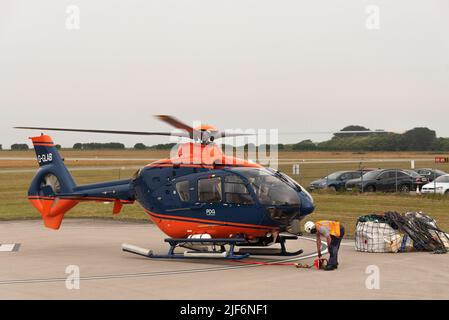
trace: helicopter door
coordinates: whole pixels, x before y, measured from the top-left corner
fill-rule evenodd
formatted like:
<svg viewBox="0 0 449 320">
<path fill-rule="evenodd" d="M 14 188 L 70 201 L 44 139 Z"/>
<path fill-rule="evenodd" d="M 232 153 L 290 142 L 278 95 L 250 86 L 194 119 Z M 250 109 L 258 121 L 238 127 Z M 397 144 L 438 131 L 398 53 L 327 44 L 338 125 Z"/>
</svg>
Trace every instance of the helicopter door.
<svg viewBox="0 0 449 320">
<path fill-rule="evenodd" d="M 254 197 L 247 185 L 239 176 L 231 174 L 223 177 L 224 187 L 223 202 L 221 211 L 228 221 L 243 224 L 249 224 L 256 225 L 261 223 L 265 217 L 265 210 L 259 210 L 259 206 L 257 205 Z"/>
<path fill-rule="evenodd" d="M 202 212 L 207 218 L 215 220 L 224 220 L 238 223 L 259 224 L 262 218 L 260 211 L 255 209 L 256 203 L 245 182 L 239 176 L 230 174 L 232 175 L 216 176 L 216 175 L 198 179 L 198 201 L 195 207 L 198 213 Z"/>
<path fill-rule="evenodd" d="M 254 205 L 254 201 L 246 185 L 243 180 L 239 177 L 235 175 L 229 175 L 225 176 L 224 183 L 224 200 L 225 204 L 234 205 L 238 206 L 241 205 Z"/>
<path fill-rule="evenodd" d="M 223 198 L 222 177 L 213 175 L 215 176 L 202 178 L 198 179 L 198 185 L 197 189 L 198 193 L 198 202 L 194 209 L 201 210 L 204 215 L 208 217 L 214 217 L 217 215 L 217 211 L 220 209 Z"/>
</svg>

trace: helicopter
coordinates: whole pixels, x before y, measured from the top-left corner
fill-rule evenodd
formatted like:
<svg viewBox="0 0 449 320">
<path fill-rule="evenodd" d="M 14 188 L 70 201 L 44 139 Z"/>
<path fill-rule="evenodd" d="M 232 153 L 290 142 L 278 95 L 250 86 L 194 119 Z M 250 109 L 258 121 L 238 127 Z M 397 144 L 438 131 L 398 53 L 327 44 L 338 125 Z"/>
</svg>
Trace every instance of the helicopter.
<svg viewBox="0 0 449 320">
<path fill-rule="evenodd" d="M 29 127 L 15 127 L 19 129 L 117 134 L 175 136 L 187 138 L 188 142 L 179 144 L 175 156 L 153 162 L 140 169 L 129 179 L 82 185 L 77 185 L 65 164 L 51 136 L 44 134 L 30 138 L 34 146 L 39 168 L 28 189 L 28 199 L 41 215 L 46 227 L 58 230 L 66 213 L 82 201 L 113 202 L 112 214 L 119 214 L 123 206 L 137 202 L 160 230 L 169 237 L 165 240 L 170 246 L 167 254 L 156 254 L 152 251 L 129 245 L 122 246 L 124 251 L 152 258 L 210 258 L 243 259 L 251 255 L 288 256 L 300 255 L 303 251 L 287 252 L 285 244 L 287 240 L 298 240 L 297 236 L 286 232 L 315 210 L 313 197 L 299 184 L 286 174 L 253 162 L 224 154 L 221 148 L 213 142 L 219 139 L 247 134 L 222 132 L 212 125 L 204 125 L 194 128 L 170 116 L 160 114 L 159 119 L 181 131 L 177 133 L 124 131 Z M 175 251 L 181 247 L 188 250 L 181 253 Z"/>
</svg>

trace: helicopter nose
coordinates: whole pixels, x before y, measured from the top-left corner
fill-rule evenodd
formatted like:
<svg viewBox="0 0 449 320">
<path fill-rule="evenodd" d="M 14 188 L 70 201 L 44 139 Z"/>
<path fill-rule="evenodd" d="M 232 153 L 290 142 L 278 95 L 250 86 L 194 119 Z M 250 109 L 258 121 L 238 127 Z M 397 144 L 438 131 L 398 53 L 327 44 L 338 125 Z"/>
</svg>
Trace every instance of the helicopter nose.
<svg viewBox="0 0 449 320">
<path fill-rule="evenodd" d="M 312 200 L 308 197 L 302 194 L 301 195 L 301 199 L 300 214 L 303 216 L 310 214 L 315 210 L 315 206 Z"/>
</svg>

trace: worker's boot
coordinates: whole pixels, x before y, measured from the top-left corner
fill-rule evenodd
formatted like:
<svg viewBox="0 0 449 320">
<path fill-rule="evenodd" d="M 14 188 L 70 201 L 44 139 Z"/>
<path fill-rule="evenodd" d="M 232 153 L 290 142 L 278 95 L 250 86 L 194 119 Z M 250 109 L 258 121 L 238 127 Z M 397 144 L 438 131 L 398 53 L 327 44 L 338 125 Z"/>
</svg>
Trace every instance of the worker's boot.
<svg viewBox="0 0 449 320">
<path fill-rule="evenodd" d="M 328 265 L 324 267 L 323 270 L 327 271 L 331 271 L 337 269 L 337 266 L 335 265 Z"/>
</svg>

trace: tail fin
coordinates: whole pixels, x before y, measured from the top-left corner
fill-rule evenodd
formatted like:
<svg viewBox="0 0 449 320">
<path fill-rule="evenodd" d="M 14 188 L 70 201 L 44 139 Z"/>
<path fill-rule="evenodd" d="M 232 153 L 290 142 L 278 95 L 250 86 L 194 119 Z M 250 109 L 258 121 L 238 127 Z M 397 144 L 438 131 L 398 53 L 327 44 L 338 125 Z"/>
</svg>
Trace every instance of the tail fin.
<svg viewBox="0 0 449 320">
<path fill-rule="evenodd" d="M 70 199 L 58 199 L 57 195 L 61 193 L 72 193 L 76 185 L 71 175 L 67 169 L 51 137 L 47 135 L 41 135 L 41 136 L 29 138 L 32 140 L 40 168 L 37 173 L 32 182 L 28 192 L 28 198 L 33 205 L 41 214 L 46 227 L 54 229 L 59 229 L 65 213 L 72 208 L 77 205 L 79 201 Z"/>
</svg>

